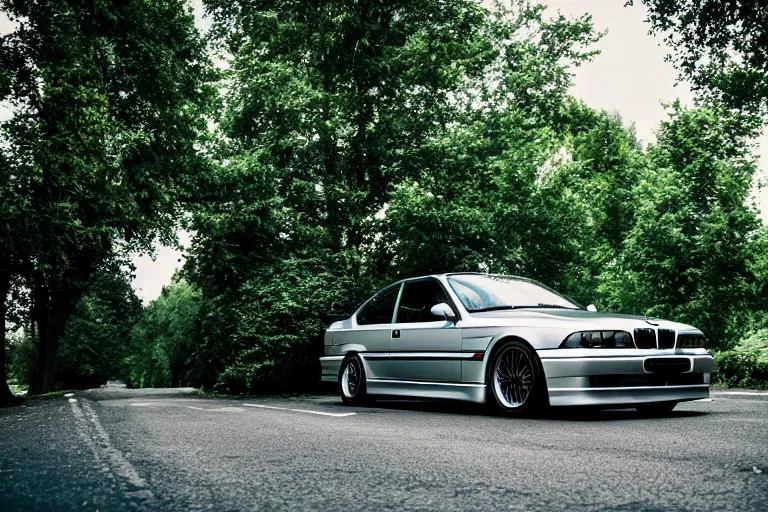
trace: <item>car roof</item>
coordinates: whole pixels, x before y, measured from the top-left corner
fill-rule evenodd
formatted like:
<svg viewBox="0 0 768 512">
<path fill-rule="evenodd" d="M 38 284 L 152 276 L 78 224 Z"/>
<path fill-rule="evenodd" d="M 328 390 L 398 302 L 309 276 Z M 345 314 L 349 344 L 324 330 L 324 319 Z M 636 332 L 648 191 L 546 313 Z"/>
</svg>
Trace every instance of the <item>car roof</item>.
<svg viewBox="0 0 768 512">
<path fill-rule="evenodd" d="M 493 276 L 505 277 L 510 278 L 528 281 L 531 279 L 525 277 L 505 274 L 501 274 L 477 272 L 450 272 L 448 273 L 431 274 L 407 278 L 402 279 L 397 281 L 392 284 L 414 280 L 424 279 L 431 277 L 435 278 L 442 277 L 446 277 L 464 275 Z"/>
</svg>

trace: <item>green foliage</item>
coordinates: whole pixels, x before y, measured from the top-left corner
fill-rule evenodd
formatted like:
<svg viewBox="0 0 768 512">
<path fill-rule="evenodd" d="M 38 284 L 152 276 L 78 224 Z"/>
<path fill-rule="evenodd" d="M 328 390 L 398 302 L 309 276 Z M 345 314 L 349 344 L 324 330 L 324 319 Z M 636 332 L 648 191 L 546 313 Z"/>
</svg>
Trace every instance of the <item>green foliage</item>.
<svg viewBox="0 0 768 512">
<path fill-rule="evenodd" d="M 320 379 L 317 358 L 323 355 L 323 336 L 330 312 L 348 312 L 356 306 L 349 293 L 356 286 L 343 272 L 328 272 L 329 268 L 338 268 L 345 263 L 334 257 L 313 256 L 282 261 L 273 267 L 262 270 L 264 274 L 245 283 L 240 289 L 238 301 L 231 306 L 237 311 L 232 330 L 231 348 L 235 357 L 230 356 L 214 387 L 218 391 L 241 394 L 288 392 L 312 389 Z"/>
<path fill-rule="evenodd" d="M 34 321 L 41 341 L 30 393 L 44 393 L 55 387 L 55 365 L 60 338 L 91 278 L 106 261 L 124 258 L 130 250 L 149 250 L 155 238 L 170 242 L 183 199 L 203 164 L 195 145 L 207 127 L 205 117 L 213 89 L 206 83 L 212 78 L 208 56 L 184 0 L 162 1 L 37 2 L 0 0 L 0 7 L 18 27 L 0 38 L 0 92 L 12 107 L 13 116 L 0 124 L 0 278 L 0 298 L 5 299 L 8 284 L 29 300 L 20 305 Z"/>
<path fill-rule="evenodd" d="M 759 359 L 755 354 L 750 352 L 731 351 L 727 351 L 716 354 L 715 361 L 716 359 L 717 369 L 713 376 L 713 382 L 729 387 L 756 388 L 768 388 L 768 363 Z"/>
<path fill-rule="evenodd" d="M 56 386 L 62 389 L 81 389 L 97 387 L 111 378 L 123 378 L 125 370 L 121 363 L 128 354 L 131 328 L 137 322 L 142 311 L 141 303 L 131 287 L 124 272 L 114 267 L 108 267 L 100 270 L 91 280 L 84 295 L 78 302 L 68 322 L 57 356 Z M 38 335 L 26 325 L 24 329 L 10 336 L 7 355 L 9 382 L 26 386 L 31 383 L 38 355 Z"/>
<path fill-rule="evenodd" d="M 36 361 L 37 355 L 37 348 L 30 335 L 14 334 L 7 340 L 9 348 L 7 355 L 7 373 L 9 383 L 28 387 L 32 377 L 32 370 Z"/>
<path fill-rule="evenodd" d="M 102 271 L 92 278 L 87 290 L 76 306 L 74 311 L 67 323 L 57 356 L 56 373 L 57 386 L 63 389 L 81 389 L 97 387 L 112 378 L 124 378 L 126 370 L 122 366 L 123 359 L 127 357 L 130 344 L 130 332 L 134 325 L 138 321 L 142 311 L 141 303 L 131 287 L 125 274 L 115 269 Z"/>
<path fill-rule="evenodd" d="M 333 315 L 346 315 L 386 282 L 415 275 L 463 270 L 511 273 L 536 278 L 582 302 L 621 312 L 659 316 L 701 327 L 720 350 L 721 382 L 751 386 L 763 377 L 765 327 L 768 317 L 768 233 L 748 203 L 756 163 L 749 142 L 758 131 L 758 118 L 742 112 L 765 108 L 765 59 L 743 31 L 759 35 L 758 27 L 723 22 L 755 19 L 753 8 L 647 0 L 653 26 L 680 44 L 675 64 L 700 87 L 711 90 L 694 109 L 672 104 L 654 145 L 644 148 L 617 113 L 599 112 L 568 96 L 573 69 L 596 54 L 590 47 L 598 39 L 589 17 L 547 16 L 545 7 L 523 0 L 508 3 L 447 0 L 373 2 L 205 0 L 211 22 L 210 47 L 226 64 L 217 77 L 184 1 L 0 2 L 19 29 L 0 38 L 0 99 L 11 101 L 14 116 L 0 124 L 0 315 L 25 333 L 1 352 L 0 367 L 35 393 L 52 389 L 56 381 L 74 388 L 122 375 L 133 386 L 194 385 L 236 394 L 308 390 L 317 383 L 323 331 Z M 185 267 L 158 299 L 142 309 L 119 272 L 104 268 L 119 265 L 130 251 L 149 250 L 155 241 L 172 242 L 179 219 L 194 236 Z"/>
<path fill-rule="evenodd" d="M 746 337 L 731 350 L 722 352 L 716 354 L 717 369 L 713 376 L 713 381 L 728 387 L 768 388 L 768 329 L 763 328 L 754 331 Z"/>
<path fill-rule="evenodd" d="M 621 252 L 599 277 L 601 294 L 605 297 L 605 305 L 612 309 L 674 319 L 700 327 L 719 349 L 726 348 L 738 340 L 750 328 L 753 317 L 750 305 L 758 278 L 753 267 L 761 225 L 755 211 L 747 203 L 755 167 L 749 144 L 752 120 L 716 107 L 685 109 L 675 103 L 670 109 L 670 120 L 662 124 L 656 145 L 648 149 L 649 164 L 633 191 L 634 223 L 623 241 Z"/>
<path fill-rule="evenodd" d="M 663 34 L 668 45 L 674 50 L 671 59 L 683 76 L 694 84 L 694 88 L 739 109 L 768 112 L 768 55 L 765 51 L 768 30 L 765 15 L 768 10 L 768 3 L 764 0 L 742 1 L 737 2 L 710 0 L 641 0 L 649 9 L 649 20 L 653 33 Z"/>
<path fill-rule="evenodd" d="M 192 383 L 190 376 L 189 359 L 198 338 L 200 298 L 199 292 L 182 279 L 177 279 L 169 286 L 164 288 L 160 297 L 145 307 L 141 318 L 130 332 L 130 350 L 125 361 L 125 377 L 129 386 L 142 387 L 170 387 L 183 386 Z"/>
<path fill-rule="evenodd" d="M 742 341 L 735 347 L 735 350 L 754 353 L 759 361 L 764 363 L 768 363 L 768 328 L 764 328 L 753 332 Z"/>
<path fill-rule="evenodd" d="M 201 293 L 201 337 L 190 361 L 198 383 L 231 392 L 267 392 L 311 386 L 317 381 L 317 362 L 327 315 L 348 314 L 384 282 L 396 277 L 441 270 L 486 268 L 557 273 L 563 253 L 557 244 L 568 228 L 547 222 L 548 195 L 538 193 L 539 168 L 554 154 L 557 134 L 564 131 L 564 98 L 571 81 L 568 69 L 593 56 L 587 45 L 596 40 L 589 17 L 573 20 L 558 16 L 545 20 L 542 7 L 524 2 L 490 11 L 472 0 L 409 2 L 251 2 L 208 0 L 214 42 L 231 64 L 227 77 L 220 143 L 210 149 L 217 164 L 203 177 L 204 196 L 192 206 L 191 229 L 196 233 L 185 274 Z M 534 250 L 546 255 L 546 264 L 539 266 Z"/>
</svg>

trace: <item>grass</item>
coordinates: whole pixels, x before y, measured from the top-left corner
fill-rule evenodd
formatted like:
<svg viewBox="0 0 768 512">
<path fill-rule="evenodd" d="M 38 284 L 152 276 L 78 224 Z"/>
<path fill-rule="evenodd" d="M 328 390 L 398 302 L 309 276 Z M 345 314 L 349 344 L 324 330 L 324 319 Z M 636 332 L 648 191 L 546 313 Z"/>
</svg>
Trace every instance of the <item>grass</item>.
<svg viewBox="0 0 768 512">
<path fill-rule="evenodd" d="M 26 394 L 27 390 L 28 390 L 28 386 L 23 385 L 9 384 L 9 387 L 11 391 L 15 394 Z"/>
<path fill-rule="evenodd" d="M 68 393 L 73 393 L 75 390 L 60 390 L 62 391 L 57 391 L 49 393 L 37 395 L 26 396 L 24 400 L 43 400 L 50 399 L 59 398 L 63 396 Z"/>
<path fill-rule="evenodd" d="M 27 395 L 28 386 L 23 385 L 9 384 L 9 387 L 12 392 L 19 397 L 25 400 L 41 400 L 59 398 L 68 393 L 73 393 L 75 390 L 62 390 L 44 394 L 36 395 Z"/>
</svg>

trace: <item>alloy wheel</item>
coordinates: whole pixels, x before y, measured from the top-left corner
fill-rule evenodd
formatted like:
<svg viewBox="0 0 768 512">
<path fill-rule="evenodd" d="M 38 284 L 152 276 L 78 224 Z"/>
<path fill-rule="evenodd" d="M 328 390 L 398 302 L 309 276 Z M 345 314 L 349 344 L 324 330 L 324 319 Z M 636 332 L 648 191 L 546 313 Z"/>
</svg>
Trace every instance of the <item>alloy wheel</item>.
<svg viewBox="0 0 768 512">
<path fill-rule="evenodd" d="M 496 397 L 505 408 L 514 409 L 523 406 L 530 396 L 534 385 L 534 370 L 533 363 L 528 353 L 520 347 L 512 345 L 504 348 L 496 359 L 493 371 L 493 384 Z"/>
<path fill-rule="evenodd" d="M 342 375 L 342 391 L 347 398 L 354 398 L 359 390 L 362 376 L 362 372 L 358 360 L 353 358 L 348 363 Z"/>
</svg>

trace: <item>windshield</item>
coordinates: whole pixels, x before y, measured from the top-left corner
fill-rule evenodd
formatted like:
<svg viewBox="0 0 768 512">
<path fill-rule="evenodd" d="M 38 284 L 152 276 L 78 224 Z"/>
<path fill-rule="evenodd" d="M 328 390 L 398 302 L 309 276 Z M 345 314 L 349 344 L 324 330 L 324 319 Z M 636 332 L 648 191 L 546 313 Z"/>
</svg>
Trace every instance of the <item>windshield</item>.
<svg viewBox="0 0 768 512">
<path fill-rule="evenodd" d="M 455 275 L 448 277 L 449 284 L 469 312 L 475 312 L 495 310 L 540 307 L 547 308 L 582 309 L 578 305 L 542 285 L 526 279 L 504 276 L 482 275 Z"/>
</svg>

